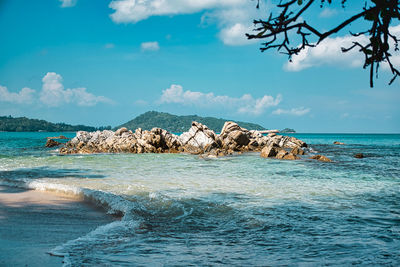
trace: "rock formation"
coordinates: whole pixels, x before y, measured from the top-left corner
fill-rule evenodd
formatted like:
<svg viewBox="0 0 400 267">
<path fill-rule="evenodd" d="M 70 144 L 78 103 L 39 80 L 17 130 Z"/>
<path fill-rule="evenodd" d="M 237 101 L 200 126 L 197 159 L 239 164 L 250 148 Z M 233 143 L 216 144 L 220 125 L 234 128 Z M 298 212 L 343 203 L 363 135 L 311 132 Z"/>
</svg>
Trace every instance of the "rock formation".
<svg viewBox="0 0 400 267">
<path fill-rule="evenodd" d="M 50 138 L 48 139 L 47 140 L 45 146 L 45 147 L 49 147 L 49 148 L 58 146 L 62 145 L 62 143 L 54 140 Z"/>
<path fill-rule="evenodd" d="M 336 141 L 334 142 L 333 143 L 333 144 L 338 145 L 344 145 L 344 143 L 342 142 Z"/>
<path fill-rule="evenodd" d="M 356 158 L 364 158 L 365 157 L 364 154 L 360 153 L 358 153 L 353 156 Z"/>
<path fill-rule="evenodd" d="M 260 156 L 266 158 L 274 158 L 288 160 L 294 160 L 299 159 L 301 158 L 296 155 L 304 155 L 304 151 L 299 147 L 295 147 L 289 152 L 287 151 L 283 148 L 274 143 L 272 143 L 269 145 L 264 147 L 261 151 Z"/>
<path fill-rule="evenodd" d="M 299 147 L 294 147 L 290 152 L 295 155 L 305 155 L 305 154 L 304 150 Z"/>
<path fill-rule="evenodd" d="M 315 155 L 309 158 L 310 159 L 314 159 L 324 162 L 331 162 L 333 161 L 325 156 L 321 155 Z"/>
<path fill-rule="evenodd" d="M 65 135 L 61 135 L 59 136 L 51 137 L 47 137 L 47 139 L 70 139 L 64 136 Z"/>
<path fill-rule="evenodd" d="M 257 131 L 249 131 L 232 122 L 226 122 L 223 127 L 219 135 L 216 134 L 206 126 L 197 122 L 192 122 L 191 128 L 186 132 L 179 136 L 172 134 L 167 131 L 160 128 L 154 128 L 150 131 L 144 131 L 139 128 L 133 132 L 123 127 L 114 132 L 109 130 L 90 132 L 81 131 L 77 133 L 75 137 L 66 143 L 64 147 L 60 149 L 60 153 L 65 154 L 88 153 L 174 153 L 182 152 L 193 154 L 203 154 L 210 156 L 222 156 L 236 153 L 255 151 L 260 152 L 263 148 L 272 146 L 275 149 L 296 149 L 303 152 L 302 147 L 307 147 L 307 144 L 297 138 L 272 134 L 265 136 Z M 291 152 L 284 156 L 283 159 L 296 158 L 295 153 Z"/>
<path fill-rule="evenodd" d="M 159 128 L 154 128 L 150 131 L 143 131 L 139 127 L 134 133 L 126 128 L 121 128 L 114 132 L 110 130 L 91 132 L 79 131 L 73 139 L 66 143 L 65 147 L 60 149 L 60 153 L 66 154 L 87 153 L 166 153 L 174 153 L 179 152 L 180 144 L 177 136 Z"/>
</svg>

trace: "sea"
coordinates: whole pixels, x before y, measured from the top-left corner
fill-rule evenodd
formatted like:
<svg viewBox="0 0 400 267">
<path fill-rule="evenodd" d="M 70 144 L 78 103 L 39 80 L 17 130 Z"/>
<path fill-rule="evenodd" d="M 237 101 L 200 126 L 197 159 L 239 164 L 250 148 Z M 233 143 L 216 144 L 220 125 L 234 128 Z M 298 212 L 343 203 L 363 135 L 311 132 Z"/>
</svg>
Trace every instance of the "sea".
<svg viewBox="0 0 400 267">
<path fill-rule="evenodd" d="M 289 161 L 261 158 L 257 152 L 211 159 L 205 159 L 195 155 L 179 154 L 114 154 L 60 155 L 56 149 L 44 147 L 46 137 L 61 135 L 73 137 L 76 133 L 20 133 L 0 132 L 0 185 L 63 193 L 90 201 L 116 217 L 115 221 L 97 228 L 78 238 L 52 248 L 49 253 L 64 257 L 65 266 L 316 266 L 347 266 L 351 265 L 376 266 L 400 266 L 400 134 L 290 134 L 308 143 L 312 154 L 323 154 L 334 162 L 328 163 L 311 160 L 306 156 L 299 160 Z M 365 157 L 360 159 L 353 157 L 357 153 L 363 153 Z M 334 145 L 333 141 L 340 141 L 346 145 Z"/>
</svg>

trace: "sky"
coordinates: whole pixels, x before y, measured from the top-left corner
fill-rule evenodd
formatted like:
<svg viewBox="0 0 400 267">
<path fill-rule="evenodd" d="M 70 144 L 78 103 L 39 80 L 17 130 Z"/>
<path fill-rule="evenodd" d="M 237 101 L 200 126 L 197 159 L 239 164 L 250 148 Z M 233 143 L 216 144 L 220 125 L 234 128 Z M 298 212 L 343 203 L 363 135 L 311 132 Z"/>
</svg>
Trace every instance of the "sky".
<svg viewBox="0 0 400 267">
<path fill-rule="evenodd" d="M 362 29 L 363 23 L 356 23 L 324 41 L 318 46 L 302 52 L 289 62 L 287 56 L 272 50 L 260 53 L 261 40 L 247 40 L 244 34 L 253 30 L 253 19 L 266 18 L 274 8 L 270 1 L 260 3 L 260 9 L 256 9 L 256 1 L 251 0 L 0 0 L 0 116 L 22 116 L 58 122 L 96 126 L 117 126 L 147 111 L 153 110 L 180 115 L 210 116 L 257 123 L 269 129 L 294 128 L 297 132 L 312 133 L 400 133 L 400 78 L 389 86 L 390 71 L 382 65 L 373 89 L 369 87 L 369 71 L 362 68 L 363 56 L 356 51 L 341 54 L 340 47 L 351 45 L 350 30 Z M 311 7 L 301 18 L 325 31 L 361 9 L 353 0 L 344 7 L 335 4 Z M 393 21 L 391 31 L 400 37 L 400 21 Z M 400 68 L 400 52 L 393 52 L 392 62 Z"/>
</svg>

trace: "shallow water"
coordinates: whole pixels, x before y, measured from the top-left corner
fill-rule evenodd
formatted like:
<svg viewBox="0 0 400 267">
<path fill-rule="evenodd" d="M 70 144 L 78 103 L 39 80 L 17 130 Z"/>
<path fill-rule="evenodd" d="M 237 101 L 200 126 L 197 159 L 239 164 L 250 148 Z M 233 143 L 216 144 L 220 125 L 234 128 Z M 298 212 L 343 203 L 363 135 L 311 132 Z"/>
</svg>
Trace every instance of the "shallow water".
<svg viewBox="0 0 400 267">
<path fill-rule="evenodd" d="M 46 136 L 55 136 L 59 133 L 0 133 L 0 184 L 32 188 L 40 190 L 53 190 L 84 197 L 103 207 L 110 213 L 123 215 L 123 219 L 101 227 L 76 240 L 72 240 L 53 249 L 52 253 L 65 256 L 67 265 L 160 265 L 297 265 L 301 264 L 322 265 L 400 265 L 400 135 L 308 134 L 293 134 L 311 145 L 312 151 L 321 153 L 332 159 L 334 163 L 325 163 L 309 160 L 305 157 L 297 161 L 283 161 L 260 158 L 258 153 L 214 159 L 201 159 L 197 156 L 178 154 L 109 154 L 60 156 L 55 149 L 43 148 Z M 363 153 L 367 158 L 356 159 L 352 156 L 357 153 Z M 347 143 L 341 146 L 333 145 L 333 140 Z M 62 133 L 70 138 L 75 134 Z"/>
</svg>

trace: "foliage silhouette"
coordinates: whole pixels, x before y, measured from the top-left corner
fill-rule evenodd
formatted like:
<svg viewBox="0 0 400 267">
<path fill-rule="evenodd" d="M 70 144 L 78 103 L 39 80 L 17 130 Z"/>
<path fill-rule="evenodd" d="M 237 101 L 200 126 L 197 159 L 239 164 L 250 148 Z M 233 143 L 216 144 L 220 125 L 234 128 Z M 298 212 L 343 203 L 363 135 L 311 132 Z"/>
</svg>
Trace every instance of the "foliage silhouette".
<svg viewBox="0 0 400 267">
<path fill-rule="evenodd" d="M 342 47 L 342 52 L 347 52 L 353 49 L 358 49 L 364 56 L 364 63 L 363 68 L 370 68 L 370 86 L 373 87 L 374 77 L 374 73 L 378 75 L 380 63 L 387 63 L 393 75 L 389 83 L 392 84 L 396 78 L 400 75 L 400 71 L 392 64 L 390 50 L 392 41 L 393 51 L 399 51 L 398 44 L 400 39 L 390 32 L 390 26 L 395 19 L 400 20 L 400 0 L 365 0 L 363 5 L 360 0 L 360 12 L 354 14 L 331 29 L 326 31 L 322 31 L 317 29 L 316 25 L 310 25 L 305 20 L 301 22 L 300 20 L 306 10 L 319 1 L 321 8 L 326 3 L 331 4 L 333 0 L 289 0 L 285 1 L 281 0 L 276 6 L 280 9 L 279 14 L 270 14 L 267 20 L 254 20 L 256 34 L 245 34 L 250 39 L 268 39 L 262 44 L 261 51 L 276 49 L 288 55 L 290 61 L 292 57 L 308 47 L 314 47 L 318 45 L 326 38 L 342 30 L 351 23 L 360 20 L 364 20 L 366 25 L 369 25 L 366 30 L 355 33 L 350 32 L 354 39 L 353 44 L 349 47 Z M 368 43 L 364 44 L 360 43 L 355 38 L 361 35 L 368 35 Z M 290 45 L 292 39 L 300 37 L 300 43 L 295 46 Z M 341 2 L 342 7 L 344 8 L 347 0 L 336 0 Z M 259 0 L 257 0 L 257 8 L 259 8 Z"/>
</svg>

